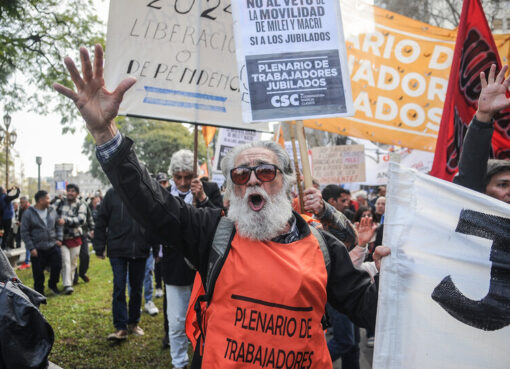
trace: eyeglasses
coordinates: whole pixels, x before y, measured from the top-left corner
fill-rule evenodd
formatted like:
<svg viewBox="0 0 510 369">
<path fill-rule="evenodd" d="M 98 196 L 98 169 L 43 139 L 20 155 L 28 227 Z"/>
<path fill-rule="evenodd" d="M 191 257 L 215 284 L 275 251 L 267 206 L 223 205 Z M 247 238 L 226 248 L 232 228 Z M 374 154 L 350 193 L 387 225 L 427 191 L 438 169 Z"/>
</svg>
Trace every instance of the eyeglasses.
<svg viewBox="0 0 510 369">
<path fill-rule="evenodd" d="M 249 181 L 252 171 L 254 171 L 256 178 L 262 182 L 269 182 L 274 180 L 278 171 L 283 172 L 276 165 L 270 164 L 262 164 L 257 166 L 251 167 L 239 167 L 235 168 L 230 171 L 230 176 L 234 184 L 239 185 L 244 185 Z"/>
</svg>

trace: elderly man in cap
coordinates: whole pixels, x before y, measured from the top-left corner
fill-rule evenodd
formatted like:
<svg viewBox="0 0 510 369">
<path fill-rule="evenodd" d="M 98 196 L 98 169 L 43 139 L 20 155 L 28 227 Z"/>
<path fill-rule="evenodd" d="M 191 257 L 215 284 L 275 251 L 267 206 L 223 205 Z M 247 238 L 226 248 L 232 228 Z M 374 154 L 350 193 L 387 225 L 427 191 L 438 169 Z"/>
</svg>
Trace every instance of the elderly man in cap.
<svg viewBox="0 0 510 369">
<path fill-rule="evenodd" d="M 280 146 L 272 142 L 258 142 L 234 148 L 221 163 L 227 182 L 227 191 L 230 195 L 229 220 L 235 224 L 235 230 L 227 240 L 229 248 L 214 286 L 214 291 L 203 316 L 203 340 L 197 344 L 192 368 L 239 368 L 249 366 L 255 368 L 298 367 L 319 369 L 333 368 L 321 323 L 326 302 L 347 315 L 359 326 L 371 326 L 375 324 L 377 288 L 368 274 L 353 266 L 346 248 L 327 232 L 315 233 L 299 215 L 292 211 L 289 195 L 294 176 L 290 158 Z M 83 78 L 69 56 L 64 59 L 78 92 L 58 84 L 54 85 L 57 90 L 74 101 L 96 142 L 98 159 L 110 180 L 134 216 L 171 245 L 179 249 L 198 271 L 206 285 L 209 258 L 218 225 L 222 217 L 222 209 L 193 207 L 180 198 L 172 196 L 159 185 L 139 163 L 132 148 L 133 142 L 119 133 L 114 122 L 123 95 L 136 81 L 132 78 L 124 79 L 113 93 L 104 89 L 103 70 L 103 49 L 96 44 L 94 69 L 85 48 L 80 49 Z M 307 193 L 305 206 L 309 208 L 322 201 L 317 189 Z M 380 247 L 373 256 L 378 266 L 383 256 L 389 254 L 389 248 Z M 191 179 L 192 185 L 197 186 L 197 179 Z"/>
</svg>

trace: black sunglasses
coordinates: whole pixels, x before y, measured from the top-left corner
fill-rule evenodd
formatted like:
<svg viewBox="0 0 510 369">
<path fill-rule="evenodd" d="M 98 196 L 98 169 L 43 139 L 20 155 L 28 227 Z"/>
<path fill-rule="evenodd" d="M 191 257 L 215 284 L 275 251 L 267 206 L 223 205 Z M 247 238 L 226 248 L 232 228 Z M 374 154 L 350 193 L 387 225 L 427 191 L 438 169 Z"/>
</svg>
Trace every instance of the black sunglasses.
<svg viewBox="0 0 510 369">
<path fill-rule="evenodd" d="M 256 178 L 263 182 L 269 182 L 274 180 L 278 171 L 283 172 L 276 165 L 270 164 L 262 164 L 252 167 L 239 167 L 235 168 L 230 171 L 230 176 L 234 184 L 239 185 L 244 185 L 249 181 L 252 171 L 254 171 Z"/>
</svg>

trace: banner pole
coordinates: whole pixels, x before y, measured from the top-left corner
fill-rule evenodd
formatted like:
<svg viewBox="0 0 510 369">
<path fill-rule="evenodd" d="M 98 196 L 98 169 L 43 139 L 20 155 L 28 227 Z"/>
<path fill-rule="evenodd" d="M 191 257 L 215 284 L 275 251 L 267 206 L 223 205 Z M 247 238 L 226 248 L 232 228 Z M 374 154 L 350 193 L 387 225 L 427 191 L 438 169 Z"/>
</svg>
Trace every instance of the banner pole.
<svg viewBox="0 0 510 369">
<path fill-rule="evenodd" d="M 293 152 L 293 156 L 295 167 L 297 184 L 299 201 L 300 207 L 300 213 L 303 214 L 304 212 L 303 200 L 304 201 L 303 191 L 300 172 L 296 146 L 295 139 L 295 129 L 296 129 L 295 125 L 293 125 L 289 123 L 287 123 L 289 129 L 292 147 Z"/>
<path fill-rule="evenodd" d="M 193 154 L 194 152 L 193 172 L 193 178 L 196 178 L 198 173 L 198 124 L 195 124 L 194 129 L 194 149 Z"/>
<path fill-rule="evenodd" d="M 313 186 L 312 177 L 310 168 L 310 164 L 308 155 L 308 151 L 304 129 L 303 120 L 296 120 L 296 126 L 297 136 L 299 144 L 304 181 L 305 189 L 312 188 Z"/>
<path fill-rule="evenodd" d="M 274 141 L 278 143 L 280 138 L 280 132 L 282 123 L 280 122 L 279 121 L 275 128 L 274 133 Z"/>
</svg>

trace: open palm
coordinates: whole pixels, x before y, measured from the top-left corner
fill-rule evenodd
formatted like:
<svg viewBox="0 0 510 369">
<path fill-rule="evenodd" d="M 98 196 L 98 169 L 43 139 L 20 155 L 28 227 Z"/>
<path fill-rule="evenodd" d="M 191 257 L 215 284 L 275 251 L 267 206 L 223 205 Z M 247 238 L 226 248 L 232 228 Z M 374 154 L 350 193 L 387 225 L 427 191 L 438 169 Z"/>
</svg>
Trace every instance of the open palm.
<svg viewBox="0 0 510 369">
<path fill-rule="evenodd" d="M 73 100 L 80 112 L 87 125 L 87 128 L 95 139 L 97 144 L 103 143 L 115 135 L 116 129 L 113 120 L 117 114 L 124 94 L 137 80 L 131 77 L 123 80 L 113 92 L 106 90 L 103 75 L 103 51 L 101 45 L 95 45 L 94 66 L 93 69 L 87 49 L 83 47 L 80 48 L 80 55 L 82 67 L 82 77 L 73 61 L 70 57 L 66 57 L 64 61 L 76 88 L 76 92 L 58 83 L 54 83 L 54 88 L 60 93 Z"/>
<path fill-rule="evenodd" d="M 488 118 L 492 119 L 493 115 L 500 111 L 509 107 L 510 105 L 510 99 L 506 98 L 506 94 L 510 85 L 510 79 L 505 79 L 505 74 L 509 66 L 505 65 L 495 78 L 496 65 L 492 65 L 487 80 L 485 78 L 485 74 L 482 72 L 480 76 L 482 88 L 479 98 L 478 105 L 478 112 L 487 115 Z"/>
</svg>

